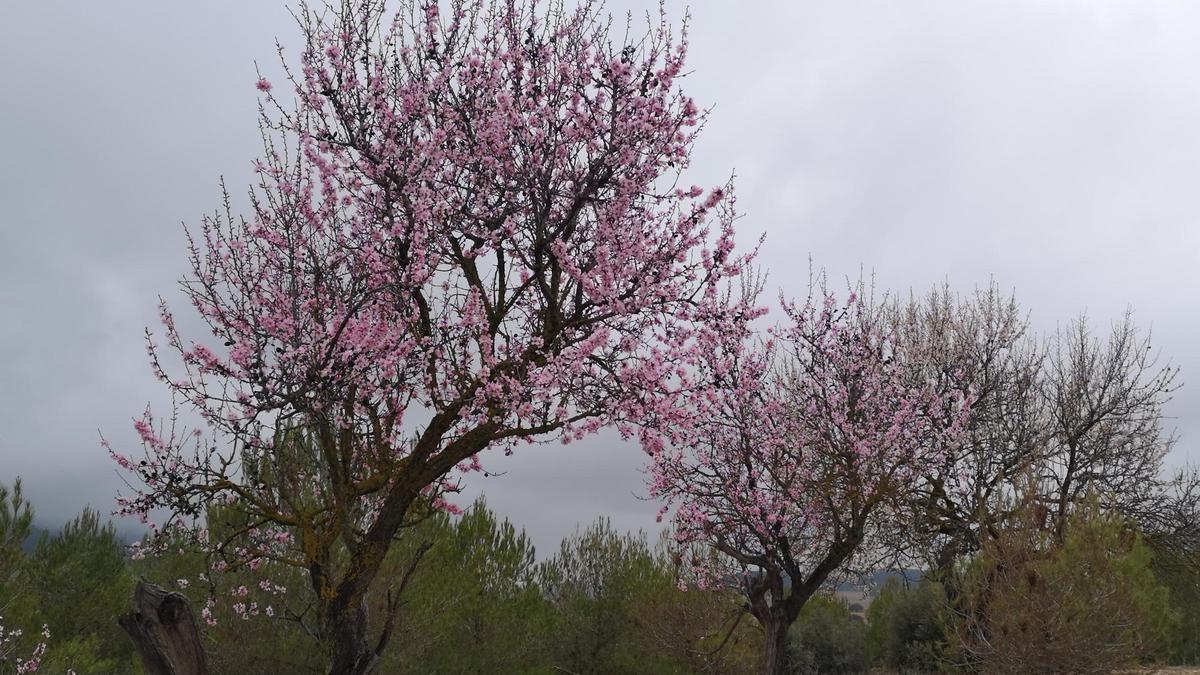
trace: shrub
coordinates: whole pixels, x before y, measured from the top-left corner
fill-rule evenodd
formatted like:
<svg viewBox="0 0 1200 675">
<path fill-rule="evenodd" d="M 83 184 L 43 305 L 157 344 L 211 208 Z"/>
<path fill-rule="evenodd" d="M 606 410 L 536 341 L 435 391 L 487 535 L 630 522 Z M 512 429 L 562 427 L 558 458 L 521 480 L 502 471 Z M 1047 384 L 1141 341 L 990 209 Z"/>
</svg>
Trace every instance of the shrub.
<svg viewBox="0 0 1200 675">
<path fill-rule="evenodd" d="M 1151 658 L 1169 630 L 1172 618 L 1166 588 L 1152 575 L 1150 551 L 1141 538 L 1120 516 L 1104 511 L 1094 497 L 1075 505 L 1061 539 L 1043 524 L 1037 508 L 1028 508 L 1014 525 L 989 542 L 963 572 L 955 637 L 955 654 L 958 665 L 991 673 L 1059 672 L 1106 673 L 1126 668 Z"/>
<path fill-rule="evenodd" d="M 868 610 L 868 625 L 866 629 L 866 646 L 873 663 L 903 672 L 930 672 L 938 669 L 941 653 L 945 644 L 946 598 L 941 585 L 931 580 L 924 580 L 910 587 L 896 578 L 888 580 Z"/>
<path fill-rule="evenodd" d="M 1163 660 L 1173 665 L 1200 665 L 1200 556 L 1195 552 L 1181 554 L 1165 552 L 1156 555 L 1153 564 L 1155 575 L 1168 589 L 1172 611 L 1175 619 L 1160 651 Z"/>
<path fill-rule="evenodd" d="M 869 668 L 869 662 L 865 642 L 865 628 L 861 622 L 852 617 L 845 603 L 834 597 L 819 595 L 813 597 L 806 603 L 790 633 L 790 672 L 796 675 L 863 673 Z"/>
</svg>

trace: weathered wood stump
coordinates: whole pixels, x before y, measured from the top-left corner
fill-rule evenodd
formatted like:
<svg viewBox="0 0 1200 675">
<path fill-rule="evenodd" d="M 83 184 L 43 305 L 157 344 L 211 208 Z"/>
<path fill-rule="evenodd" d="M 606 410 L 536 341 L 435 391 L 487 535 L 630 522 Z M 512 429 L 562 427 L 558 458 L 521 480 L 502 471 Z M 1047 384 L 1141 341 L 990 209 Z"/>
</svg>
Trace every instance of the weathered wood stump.
<svg viewBox="0 0 1200 675">
<path fill-rule="evenodd" d="M 131 637 L 140 656 L 145 675 L 207 675 L 207 667 L 197 622 L 189 601 L 181 594 L 169 591 L 143 580 L 138 581 L 134 591 L 134 609 L 118 618 L 119 624 Z"/>
</svg>

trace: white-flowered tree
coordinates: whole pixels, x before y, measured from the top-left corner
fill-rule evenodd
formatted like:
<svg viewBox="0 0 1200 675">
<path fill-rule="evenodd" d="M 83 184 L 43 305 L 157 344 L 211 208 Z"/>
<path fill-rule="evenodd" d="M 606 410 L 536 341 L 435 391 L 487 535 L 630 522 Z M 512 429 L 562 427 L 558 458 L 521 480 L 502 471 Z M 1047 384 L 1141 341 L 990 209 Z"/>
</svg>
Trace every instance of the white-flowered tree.
<svg viewBox="0 0 1200 675">
<path fill-rule="evenodd" d="M 678 88 L 686 50 L 686 30 L 674 36 L 665 16 L 650 22 L 644 36 L 611 23 L 596 1 L 573 8 L 522 0 L 400 1 L 390 12 L 381 0 L 348 0 L 298 10 L 304 41 L 297 63 L 286 61 L 287 86 L 260 78 L 265 148 L 246 217 L 236 216 L 230 202 L 189 233 L 191 270 L 181 288 L 212 333 L 198 340 L 183 336 L 165 305 L 162 338 L 148 337 L 155 371 L 185 410 L 190 406 L 204 422 L 192 433 L 148 414 L 137 423 L 145 455 L 112 450 L 115 459 L 132 473 L 133 490 L 120 498 L 124 511 L 145 515 L 160 509 L 192 527 L 214 503 L 241 514 L 228 536 L 194 538 L 226 567 L 292 566 L 305 572 L 316 604 L 309 628 L 328 648 L 330 673 L 367 673 L 377 664 L 402 603 L 377 577 L 387 552 L 415 517 L 447 503 L 463 472 L 480 470 L 479 452 L 506 452 L 534 439 L 570 441 L 608 425 L 654 418 L 665 424 L 689 413 L 676 399 L 694 388 L 695 360 L 756 311 L 724 291 L 749 261 L 734 251 L 729 187 L 707 190 L 678 183 L 705 114 Z M 382 616 L 368 616 L 369 597 L 387 599 Z M 172 368 L 167 351 L 183 361 Z"/>
</svg>

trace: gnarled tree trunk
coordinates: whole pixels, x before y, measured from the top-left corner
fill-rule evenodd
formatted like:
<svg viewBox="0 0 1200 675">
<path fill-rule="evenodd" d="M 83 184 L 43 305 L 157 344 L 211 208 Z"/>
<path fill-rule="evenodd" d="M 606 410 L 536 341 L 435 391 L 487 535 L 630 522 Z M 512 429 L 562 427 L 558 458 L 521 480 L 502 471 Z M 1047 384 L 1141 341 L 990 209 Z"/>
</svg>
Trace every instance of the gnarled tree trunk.
<svg viewBox="0 0 1200 675">
<path fill-rule="evenodd" d="M 189 601 L 181 594 L 169 591 L 140 579 L 134 589 L 134 610 L 118 617 L 119 624 L 130 635 L 140 656 L 145 675 L 207 675 L 206 657 L 201 643 L 198 626 Z"/>
</svg>

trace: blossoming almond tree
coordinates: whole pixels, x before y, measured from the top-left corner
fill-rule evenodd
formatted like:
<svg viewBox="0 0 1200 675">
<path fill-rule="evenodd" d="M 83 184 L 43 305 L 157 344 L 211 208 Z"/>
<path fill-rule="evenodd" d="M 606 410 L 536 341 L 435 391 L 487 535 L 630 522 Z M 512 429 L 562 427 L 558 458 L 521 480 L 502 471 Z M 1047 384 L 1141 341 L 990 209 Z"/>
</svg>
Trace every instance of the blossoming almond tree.
<svg viewBox="0 0 1200 675">
<path fill-rule="evenodd" d="M 675 507 L 675 526 L 680 544 L 707 543 L 723 555 L 698 559 L 708 583 L 728 583 L 736 578 L 744 587 L 749 609 L 766 633 L 763 673 L 781 673 L 786 669 L 786 633 L 807 600 L 839 569 L 897 525 L 888 518 L 926 466 L 936 461 L 946 442 L 958 434 L 968 406 L 965 399 L 939 395 L 930 382 L 916 381 L 901 365 L 877 308 L 853 293 L 845 305 L 838 306 L 833 295 L 823 292 L 819 302 L 786 306 L 789 325 L 775 331 L 767 342 L 754 345 L 749 334 L 712 352 L 704 370 L 716 387 L 704 396 L 692 399 L 702 423 L 665 430 L 652 446 L 651 491 Z"/>
<path fill-rule="evenodd" d="M 298 64 L 288 65 L 288 93 L 262 78 L 264 147 L 248 218 L 235 217 L 230 202 L 189 235 L 191 270 L 182 289 L 212 332 L 211 342 L 185 340 L 166 305 L 162 310 L 166 348 L 182 359 L 182 372 L 172 372 L 160 346 L 147 335 L 155 371 L 180 402 L 194 407 L 209 429 L 188 433 L 148 415 L 137 423 L 145 458 L 112 453 L 135 477 L 136 491 L 120 498 L 124 511 L 143 515 L 164 508 L 177 520 L 198 519 L 212 503 L 229 503 L 244 515 L 236 546 L 209 538 L 224 566 L 289 565 L 305 570 L 316 599 L 314 634 L 328 645 L 330 673 L 367 673 L 386 647 L 400 602 L 374 581 L 390 545 L 417 514 L 456 488 L 459 471 L 480 470 L 477 454 L 488 448 L 509 450 L 531 439 L 570 441 L 610 423 L 684 415 L 672 399 L 693 387 L 694 360 L 715 338 L 754 313 L 721 291 L 749 260 L 734 252 L 731 199 L 724 190 L 677 186 L 704 114 L 677 87 L 687 46 L 661 18 L 641 38 L 611 27 L 594 1 L 573 9 L 516 0 L 404 1 L 390 13 L 379 0 L 348 0 L 334 7 L 298 11 L 305 42 Z M 387 612 L 368 621 L 368 594 L 387 597 Z"/>
</svg>

